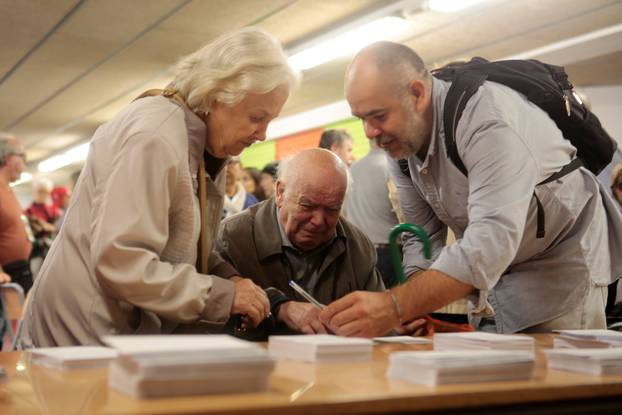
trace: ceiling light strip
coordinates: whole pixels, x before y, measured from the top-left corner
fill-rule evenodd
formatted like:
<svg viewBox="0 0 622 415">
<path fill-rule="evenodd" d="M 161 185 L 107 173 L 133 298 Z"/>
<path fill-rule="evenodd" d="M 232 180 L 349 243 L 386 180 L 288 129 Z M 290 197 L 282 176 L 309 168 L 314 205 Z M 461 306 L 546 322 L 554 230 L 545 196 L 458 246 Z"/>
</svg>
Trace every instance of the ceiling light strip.
<svg viewBox="0 0 622 415">
<path fill-rule="evenodd" d="M 565 49 L 573 47 L 578 45 L 621 33 L 622 31 L 622 24 L 611 26 L 567 39 L 557 42 L 555 42 L 545 46 L 533 49 L 517 54 L 502 59 L 527 59 L 536 58 L 539 56 Z"/>
<path fill-rule="evenodd" d="M 314 34 L 309 40 L 293 44 L 286 49 L 289 56 L 293 56 L 303 51 L 321 43 L 331 40 L 338 36 L 356 29 L 363 25 L 376 20 L 381 19 L 406 8 L 420 7 L 422 0 L 403 0 L 375 10 L 358 19 L 355 19 L 346 23 L 340 24 L 335 28 L 331 30 L 322 30 L 322 32 Z"/>
</svg>

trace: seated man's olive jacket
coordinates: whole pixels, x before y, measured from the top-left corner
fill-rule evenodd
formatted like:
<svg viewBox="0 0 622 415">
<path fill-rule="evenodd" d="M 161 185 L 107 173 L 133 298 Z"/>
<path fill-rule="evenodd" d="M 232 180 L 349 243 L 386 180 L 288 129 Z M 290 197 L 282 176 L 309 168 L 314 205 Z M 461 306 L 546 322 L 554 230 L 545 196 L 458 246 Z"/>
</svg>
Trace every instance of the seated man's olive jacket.
<svg viewBox="0 0 622 415">
<path fill-rule="evenodd" d="M 276 307 L 288 300 L 306 301 L 287 284 L 295 276 L 286 255 L 283 251 L 282 241 L 276 214 L 275 199 L 271 198 L 223 221 L 221 225 L 216 248 L 226 261 L 230 262 L 239 272 L 241 276 L 251 279 L 268 292 L 274 317 L 278 311 Z M 336 227 L 336 238 L 327 250 L 319 272 L 320 277 L 313 288 L 302 286 L 321 303 L 327 304 L 347 294 L 357 290 L 380 291 L 385 289 L 379 273 L 376 269 L 376 250 L 366 235 L 355 226 L 341 216 Z M 262 331 L 279 332 L 285 330 L 272 320 L 272 327 L 264 327 Z"/>
</svg>

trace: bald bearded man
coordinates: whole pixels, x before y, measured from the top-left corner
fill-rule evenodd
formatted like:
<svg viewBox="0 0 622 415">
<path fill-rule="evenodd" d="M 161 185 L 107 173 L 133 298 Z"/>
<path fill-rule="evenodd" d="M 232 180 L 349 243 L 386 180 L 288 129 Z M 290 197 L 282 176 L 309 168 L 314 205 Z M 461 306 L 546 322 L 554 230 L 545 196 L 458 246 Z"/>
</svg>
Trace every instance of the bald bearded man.
<svg viewBox="0 0 622 415">
<path fill-rule="evenodd" d="M 504 333 L 550 331 L 556 329 L 590 329 L 605 328 L 606 285 L 622 275 L 621 247 L 622 219 L 611 197 L 591 172 L 582 167 L 549 182 L 543 183 L 572 162 L 576 150 L 546 113 L 511 88 L 486 81 L 467 102 L 456 128 L 455 140 L 458 154 L 469 174 L 463 174 L 449 158 L 445 144 L 443 107 L 451 84 L 432 76 L 417 53 L 405 45 L 381 41 L 364 49 L 356 56 L 346 72 L 345 93 L 353 114 L 361 119 L 368 139 L 375 140 L 393 159 L 406 159 L 409 172 L 402 172 L 396 160 L 390 164 L 406 221 L 420 225 L 429 233 L 433 247 L 433 259 L 423 258 L 419 239 L 408 235 L 404 243 L 405 274 L 416 277 L 386 293 L 353 293 L 327 306 L 319 318 L 338 335 L 376 336 L 404 320 L 420 317 L 465 296 L 472 300 L 471 322 L 480 330 Z M 546 233 L 537 233 L 539 209 L 546 215 Z M 448 226 L 456 234 L 456 243 L 443 247 Z"/>
</svg>

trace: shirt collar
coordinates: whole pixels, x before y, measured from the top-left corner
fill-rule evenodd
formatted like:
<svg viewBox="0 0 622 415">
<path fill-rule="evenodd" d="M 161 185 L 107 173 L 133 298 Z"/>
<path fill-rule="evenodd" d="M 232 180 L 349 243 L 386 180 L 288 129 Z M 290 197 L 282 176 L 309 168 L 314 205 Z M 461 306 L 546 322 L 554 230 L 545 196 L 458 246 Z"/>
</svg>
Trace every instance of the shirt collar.
<svg viewBox="0 0 622 415">
<path fill-rule="evenodd" d="M 412 156 L 417 160 L 417 165 L 420 165 L 420 169 L 426 168 L 428 165 L 431 157 L 435 155 L 437 151 L 439 137 L 444 137 L 444 127 L 442 121 L 443 110 L 445 99 L 450 83 L 432 77 L 432 88 L 431 95 L 432 99 L 433 115 L 430 143 L 425 159 L 421 162 L 416 156 Z"/>
<path fill-rule="evenodd" d="M 276 204 L 275 202 L 275 212 L 274 210 L 277 225 L 281 239 L 281 244 L 283 247 L 287 247 L 294 248 L 293 244 L 291 242 L 287 236 L 282 225 L 281 224 L 279 218 L 280 210 Z"/>
</svg>

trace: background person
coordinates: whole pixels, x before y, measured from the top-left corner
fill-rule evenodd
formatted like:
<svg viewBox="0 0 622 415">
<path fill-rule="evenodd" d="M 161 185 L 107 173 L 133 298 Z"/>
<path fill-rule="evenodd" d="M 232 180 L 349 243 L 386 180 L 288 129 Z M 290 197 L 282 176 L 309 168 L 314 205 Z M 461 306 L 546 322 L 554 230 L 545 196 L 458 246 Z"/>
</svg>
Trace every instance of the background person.
<svg viewBox="0 0 622 415">
<path fill-rule="evenodd" d="M 241 176 L 241 181 L 247 193 L 251 194 L 259 201 L 265 200 L 265 194 L 260 186 L 261 176 L 261 172 L 259 169 L 252 167 L 246 167 L 242 169 Z"/>
<path fill-rule="evenodd" d="M 56 223 L 57 231 L 58 232 L 64 220 L 64 216 L 69 205 L 71 193 L 68 187 L 62 186 L 57 186 L 52 189 L 50 196 L 55 207 L 60 213 L 60 215 Z"/>
<path fill-rule="evenodd" d="M 242 171 L 240 160 L 236 158 L 232 158 L 228 160 L 226 167 L 226 177 L 224 203 L 223 218 L 229 217 L 257 203 L 257 200 L 253 194 L 247 192 L 241 181 Z"/>
<path fill-rule="evenodd" d="M 368 154 L 350 166 L 350 173 L 352 181 L 351 187 L 346 197 L 347 218 L 367 235 L 374 244 L 377 256 L 377 268 L 381 274 L 386 287 L 390 288 L 398 283 L 397 278 L 391 259 L 388 242 L 389 235 L 393 227 L 399 224 L 398 215 L 399 205 L 395 205 L 390 198 L 390 188 L 396 188 L 390 177 L 387 155 L 372 140 Z"/>
<path fill-rule="evenodd" d="M 23 212 L 27 217 L 34 236 L 33 248 L 30 259 L 30 264 L 34 279 L 36 277 L 43 261 L 49 250 L 53 239 L 56 235 L 57 231 L 57 227 L 56 223 L 60 217 L 61 211 L 52 203 L 50 203 L 50 197 L 53 186 L 53 184 L 50 180 L 43 178 L 32 181 L 33 193 L 33 200 L 30 206 Z"/>
<path fill-rule="evenodd" d="M 25 293 L 29 291 L 33 282 L 29 261 L 32 248 L 31 238 L 28 234 L 29 229 L 26 217 L 22 214 L 22 209 L 9 183 L 17 181 L 25 167 L 25 153 L 22 143 L 13 135 L 6 133 L 0 133 L 0 282 L 7 282 L 12 281 L 21 285 Z"/>
<path fill-rule="evenodd" d="M 265 195 L 266 200 L 267 199 L 273 196 L 275 191 L 275 185 L 277 178 L 277 174 L 279 162 L 273 162 L 267 164 L 261 171 L 261 176 L 260 185 Z"/>
<path fill-rule="evenodd" d="M 326 149 L 334 153 L 349 167 L 355 160 L 353 152 L 353 139 L 345 130 L 332 129 L 323 131 L 318 147 Z"/>
</svg>

